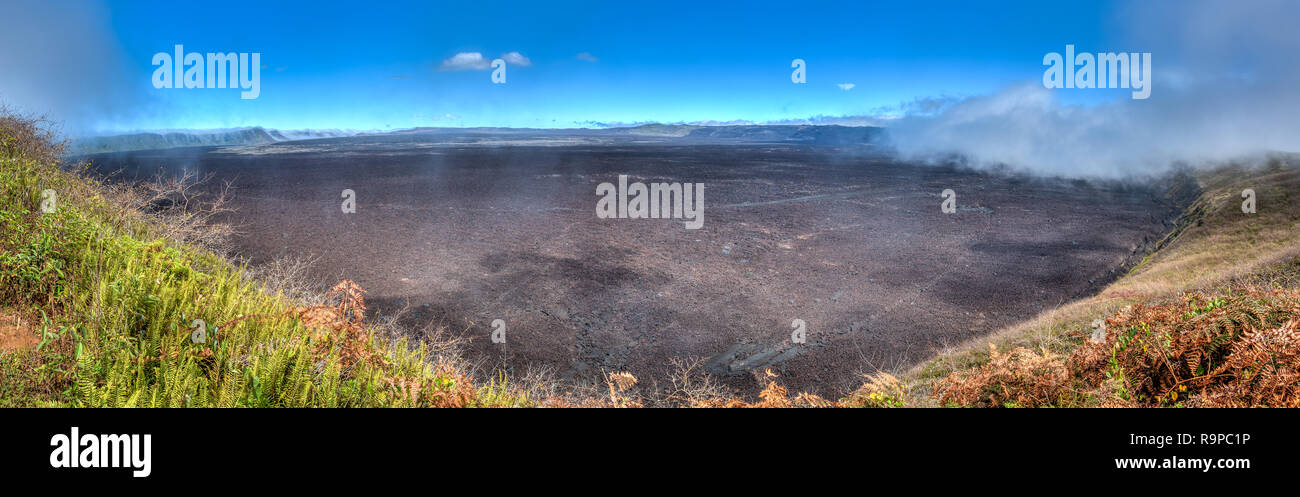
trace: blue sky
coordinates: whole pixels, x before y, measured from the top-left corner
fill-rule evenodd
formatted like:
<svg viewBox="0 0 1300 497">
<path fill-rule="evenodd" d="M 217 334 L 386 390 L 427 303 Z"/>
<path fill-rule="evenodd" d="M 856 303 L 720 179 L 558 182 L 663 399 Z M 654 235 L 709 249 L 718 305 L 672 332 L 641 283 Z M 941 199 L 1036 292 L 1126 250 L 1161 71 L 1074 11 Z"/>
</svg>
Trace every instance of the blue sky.
<svg viewBox="0 0 1300 497">
<path fill-rule="evenodd" d="M 286 129 L 315 128 L 380 129 L 431 126 L 575 127 L 603 123 L 724 121 L 774 121 L 822 116 L 872 115 L 903 102 L 925 97 L 982 95 L 1042 78 L 1042 56 L 1069 43 L 1091 50 L 1114 49 L 1123 34 L 1115 28 L 1119 13 L 1111 2 L 908 2 L 509 2 L 277 2 L 273 6 L 201 2 L 56 2 L 64 14 L 75 9 L 102 39 L 87 39 L 85 51 L 103 50 L 123 65 L 120 79 L 104 78 L 100 86 L 126 85 L 116 91 L 88 90 L 140 99 L 136 109 L 104 112 L 88 127 L 119 129 L 209 128 L 258 125 Z M 155 52 L 171 52 L 174 44 L 183 44 L 187 52 L 260 52 L 262 59 L 260 98 L 241 101 L 237 90 L 155 89 L 150 85 Z M 507 84 L 492 84 L 488 70 L 438 71 L 441 62 L 459 53 L 479 52 L 489 59 L 517 51 L 532 62 L 528 67 L 509 66 Z M 790 63 L 795 57 L 808 61 L 807 85 L 792 85 Z M 1124 93 L 1094 92 L 1066 98 L 1119 99 Z M 48 69 L 30 72 L 44 78 L 61 77 Z"/>
</svg>

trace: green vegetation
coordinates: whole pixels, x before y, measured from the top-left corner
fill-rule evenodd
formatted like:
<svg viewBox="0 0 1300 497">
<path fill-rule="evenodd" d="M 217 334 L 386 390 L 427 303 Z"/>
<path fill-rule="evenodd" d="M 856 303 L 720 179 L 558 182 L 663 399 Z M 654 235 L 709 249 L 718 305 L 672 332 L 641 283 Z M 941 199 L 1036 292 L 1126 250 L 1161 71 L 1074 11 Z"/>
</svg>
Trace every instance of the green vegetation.
<svg viewBox="0 0 1300 497">
<path fill-rule="evenodd" d="M 0 406 L 82 406 L 93 407 L 218 406 L 223 407 L 512 406 L 531 405 L 529 397 L 499 380 L 479 387 L 452 362 L 433 360 L 425 346 L 389 337 L 359 320 L 365 304 L 359 288 L 347 281 L 334 288 L 327 306 L 298 306 L 283 294 L 274 294 L 248 276 L 247 271 L 207 251 L 168 238 L 101 183 L 59 166 L 59 149 L 37 121 L 7 114 L 0 118 L 0 323 L 7 337 L 38 336 L 40 341 L 6 339 L 0 352 Z"/>
</svg>

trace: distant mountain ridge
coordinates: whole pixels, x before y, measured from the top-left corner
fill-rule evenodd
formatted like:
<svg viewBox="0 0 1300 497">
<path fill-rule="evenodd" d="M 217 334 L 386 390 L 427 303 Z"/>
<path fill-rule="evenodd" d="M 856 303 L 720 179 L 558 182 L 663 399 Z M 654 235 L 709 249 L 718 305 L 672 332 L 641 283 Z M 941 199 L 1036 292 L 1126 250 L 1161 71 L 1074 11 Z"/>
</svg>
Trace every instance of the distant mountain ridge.
<svg viewBox="0 0 1300 497">
<path fill-rule="evenodd" d="M 639 136 L 660 137 L 675 137 L 711 141 L 782 142 L 792 142 L 844 146 L 881 144 L 886 138 L 885 128 L 874 126 L 817 125 L 809 124 L 756 124 L 722 125 L 666 124 L 653 123 L 627 127 L 605 128 L 602 132 Z"/>
<path fill-rule="evenodd" d="M 626 136 L 710 143 L 742 142 L 759 143 L 796 143 L 850 147 L 883 145 L 887 138 L 885 128 L 870 126 L 814 125 L 723 125 L 645 124 L 640 126 L 595 129 L 463 128 L 414 128 L 374 134 L 518 135 L 569 136 Z M 205 146 L 253 146 L 287 141 L 355 136 L 363 133 L 343 130 L 305 130 L 285 131 L 260 127 L 215 130 L 183 130 L 150 132 L 82 138 L 71 142 L 69 154 L 76 155 Z"/>
<path fill-rule="evenodd" d="M 204 146 L 256 145 L 295 140 L 349 136 L 357 134 L 357 132 L 340 130 L 300 130 L 284 131 L 258 127 L 211 130 L 187 130 L 147 132 L 120 135 L 88 137 L 74 140 L 70 143 L 69 155 L 79 155 L 140 150 L 148 150 Z"/>
<path fill-rule="evenodd" d="M 877 144 L 884 139 L 884 128 L 863 126 L 817 125 L 735 125 L 733 126 L 706 126 L 698 127 L 687 134 L 687 138 L 708 139 L 732 139 L 746 141 L 754 141 L 797 142 L 824 145 L 844 146 Z"/>
</svg>

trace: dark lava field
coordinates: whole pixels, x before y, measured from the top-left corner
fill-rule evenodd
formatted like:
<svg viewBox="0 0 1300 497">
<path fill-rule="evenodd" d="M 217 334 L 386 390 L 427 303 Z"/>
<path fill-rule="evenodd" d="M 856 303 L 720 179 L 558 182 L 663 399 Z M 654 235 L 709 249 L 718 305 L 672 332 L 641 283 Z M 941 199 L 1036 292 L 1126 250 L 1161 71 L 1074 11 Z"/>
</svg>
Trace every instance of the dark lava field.
<svg viewBox="0 0 1300 497">
<path fill-rule="evenodd" d="M 1168 232 L 1180 206 L 1154 185 L 1082 182 L 901 162 L 872 147 L 764 140 L 695 140 L 675 137 L 483 131 L 475 133 L 401 133 L 236 146 L 127 152 L 90 156 L 97 169 L 127 180 L 188 169 L 215 176 L 208 187 L 231 181 L 236 211 L 223 220 L 238 226 L 234 254 L 260 265 L 281 256 L 320 258 L 311 275 L 324 286 L 348 278 L 365 287 L 373 312 L 391 314 L 406 308 L 401 320 L 414 334 L 431 325 L 468 338 L 466 355 L 487 368 L 548 368 L 563 379 L 593 380 L 603 371 L 629 371 L 648 384 L 666 386 L 673 361 L 694 359 L 743 393 L 754 391 L 753 374 L 771 367 L 789 388 L 834 396 L 854 388 L 865 372 L 906 368 L 945 347 L 974 339 L 1096 290 Z M 689 231 L 679 219 L 600 219 L 596 214 L 598 183 L 617 183 L 620 174 L 631 182 L 704 183 L 704 227 Z M 506 343 L 491 343 L 491 322 L 505 322 Z M 356 213 L 341 211 L 343 189 L 355 191 Z M 943 190 L 956 192 L 956 212 L 942 213 Z M 803 322 L 807 342 L 792 342 L 793 321 Z"/>
</svg>

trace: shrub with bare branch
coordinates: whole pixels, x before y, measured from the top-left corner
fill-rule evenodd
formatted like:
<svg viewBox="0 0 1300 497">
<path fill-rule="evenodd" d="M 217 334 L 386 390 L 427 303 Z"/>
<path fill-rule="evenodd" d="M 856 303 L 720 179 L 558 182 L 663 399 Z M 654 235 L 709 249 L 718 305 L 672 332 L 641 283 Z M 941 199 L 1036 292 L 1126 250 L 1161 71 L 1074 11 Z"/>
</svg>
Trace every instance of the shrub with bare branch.
<svg viewBox="0 0 1300 497">
<path fill-rule="evenodd" d="M 161 172 L 149 181 L 119 185 L 119 191 L 133 209 L 154 221 L 153 225 L 158 229 L 160 235 L 177 242 L 199 245 L 216 253 L 227 253 L 229 237 L 235 233 L 233 226 L 215 221 L 217 217 L 234 211 L 229 207 L 231 184 L 228 180 L 216 189 L 204 188 L 212 179 L 212 174 L 200 176 L 194 171 L 187 170 L 178 175 L 168 175 Z"/>
</svg>

